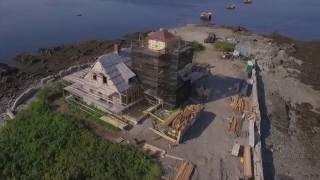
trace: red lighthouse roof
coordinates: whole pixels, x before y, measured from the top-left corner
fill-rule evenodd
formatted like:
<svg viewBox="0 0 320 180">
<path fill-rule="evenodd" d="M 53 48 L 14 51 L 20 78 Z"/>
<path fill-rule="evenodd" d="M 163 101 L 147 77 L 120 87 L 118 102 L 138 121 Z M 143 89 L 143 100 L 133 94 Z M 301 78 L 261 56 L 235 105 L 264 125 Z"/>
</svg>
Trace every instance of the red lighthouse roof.
<svg viewBox="0 0 320 180">
<path fill-rule="evenodd" d="M 175 38 L 175 36 L 171 33 L 166 30 L 159 30 L 161 31 L 153 32 L 149 33 L 147 38 L 150 40 L 162 41 L 163 42 L 168 42 Z"/>
</svg>

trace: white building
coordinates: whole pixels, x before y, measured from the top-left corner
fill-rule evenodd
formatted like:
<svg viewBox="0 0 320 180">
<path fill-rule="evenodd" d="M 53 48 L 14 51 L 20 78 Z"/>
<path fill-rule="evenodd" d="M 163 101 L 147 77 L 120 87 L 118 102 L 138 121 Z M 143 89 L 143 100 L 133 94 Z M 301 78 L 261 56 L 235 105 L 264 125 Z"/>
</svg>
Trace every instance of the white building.
<svg viewBox="0 0 320 180">
<path fill-rule="evenodd" d="M 71 85 L 64 88 L 64 90 L 70 93 L 71 97 L 86 103 L 106 112 L 119 113 L 138 102 L 143 98 L 141 89 L 136 77 L 136 74 L 130 70 L 131 62 L 132 64 L 130 55 L 131 49 L 124 49 L 119 50 L 117 45 L 115 45 L 115 52 L 100 56 L 92 67 L 69 75 L 63 78 L 65 80 L 72 83 Z"/>
</svg>

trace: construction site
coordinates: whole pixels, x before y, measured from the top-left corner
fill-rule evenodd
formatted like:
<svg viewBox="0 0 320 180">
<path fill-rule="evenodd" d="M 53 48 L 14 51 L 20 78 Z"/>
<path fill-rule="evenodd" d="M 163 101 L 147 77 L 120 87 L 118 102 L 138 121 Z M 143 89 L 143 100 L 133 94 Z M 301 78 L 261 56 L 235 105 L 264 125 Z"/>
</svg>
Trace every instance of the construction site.
<svg viewBox="0 0 320 180">
<path fill-rule="evenodd" d="M 174 179 L 178 180 L 195 179 L 263 179 L 261 160 L 261 151 L 258 137 L 260 118 L 255 84 L 256 76 L 252 61 L 242 60 L 227 60 L 222 56 L 224 52 L 214 47 L 212 43 L 204 43 L 210 33 L 206 30 L 194 33 L 192 28 L 185 27 L 168 31 L 163 29 L 151 33 L 137 45 L 125 48 L 115 44 L 114 52 L 99 57 L 95 63 L 89 67 L 66 76 L 62 79 L 67 83 L 64 92 L 65 99 L 86 108 L 97 109 L 102 112 L 100 119 L 101 120 L 116 127 L 122 131 L 112 132 L 106 136 L 111 142 L 135 144 L 140 147 L 148 154 L 161 162 L 164 172 L 163 179 Z M 190 42 L 196 42 L 203 45 L 205 50 L 194 52 Z M 225 30 L 219 31 L 215 30 L 214 33 L 218 36 L 226 37 Z"/>
<path fill-rule="evenodd" d="M 130 147 L 144 152 L 144 156 L 156 163 L 159 169 L 156 176 L 164 180 L 201 180 L 254 179 L 258 180 L 269 179 L 319 179 L 319 155 L 317 151 L 319 141 L 319 94 L 317 80 L 318 70 L 315 62 L 319 48 L 312 43 L 288 40 L 282 37 L 267 37 L 256 34 L 239 27 L 231 28 L 203 25 L 188 25 L 167 30 L 163 29 L 150 32 L 136 33 L 128 40 L 106 42 L 92 41 L 74 46 L 58 47 L 41 50 L 42 54 L 34 56 L 26 55 L 30 60 L 45 58 L 47 63 L 39 62 L 31 66 L 30 73 L 20 77 L 19 81 L 10 81 L 22 73 L 14 69 L 6 68 L 3 72 L 6 81 L 4 93 L 14 93 L 14 98 L 8 96 L 1 101 L 4 112 L 0 116 L 0 126 L 4 125 L 32 106 L 42 94 L 52 95 L 45 110 L 65 118 L 61 123 L 71 120 L 76 124 L 81 123 L 83 128 L 105 143 L 112 143 L 120 149 Z M 10 148 L 6 149 L 13 155 L 20 155 Z M 33 113 L 42 123 L 43 117 Z M 71 60 L 69 55 L 74 53 L 78 54 Z M 10 159 L 7 159 L 6 165 L 11 168 Z M 102 153 L 91 149 L 94 154 Z M 307 56 L 310 47 L 313 51 Z M 35 128 L 40 125 L 34 121 Z M 122 177 L 121 169 L 117 174 Z M 117 161 L 118 157 L 110 153 Z M 47 114 L 48 120 L 53 116 Z M 54 128 L 51 133 L 56 136 Z M 28 117 L 29 122 L 35 120 Z M 96 161 L 101 161 L 99 155 Z M 25 127 L 30 125 L 24 122 Z M 35 139 L 33 142 L 42 142 Z"/>
</svg>

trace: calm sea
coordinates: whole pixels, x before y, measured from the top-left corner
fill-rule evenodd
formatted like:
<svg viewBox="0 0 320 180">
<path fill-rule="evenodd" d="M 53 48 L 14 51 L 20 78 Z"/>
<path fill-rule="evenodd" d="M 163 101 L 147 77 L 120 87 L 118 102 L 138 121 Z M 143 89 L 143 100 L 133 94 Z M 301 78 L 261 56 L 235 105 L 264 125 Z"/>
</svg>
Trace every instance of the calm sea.
<svg viewBox="0 0 320 180">
<path fill-rule="evenodd" d="M 7 62 L 16 54 L 22 52 L 32 52 L 41 47 L 47 47 L 61 44 L 70 43 L 93 39 L 109 39 L 119 37 L 129 32 L 160 28 L 199 22 L 199 13 L 204 10 L 210 10 L 214 12 L 214 20 L 217 24 L 224 25 L 239 25 L 260 33 L 266 33 L 277 32 L 300 39 L 309 40 L 320 40 L 320 0 L 253 0 L 253 4 L 247 5 L 243 4 L 241 0 L 0 0 L 0 62 Z M 226 9 L 227 4 L 236 4 L 236 9 L 232 11 Z M 82 14 L 82 16 L 75 16 L 78 14 Z"/>
</svg>

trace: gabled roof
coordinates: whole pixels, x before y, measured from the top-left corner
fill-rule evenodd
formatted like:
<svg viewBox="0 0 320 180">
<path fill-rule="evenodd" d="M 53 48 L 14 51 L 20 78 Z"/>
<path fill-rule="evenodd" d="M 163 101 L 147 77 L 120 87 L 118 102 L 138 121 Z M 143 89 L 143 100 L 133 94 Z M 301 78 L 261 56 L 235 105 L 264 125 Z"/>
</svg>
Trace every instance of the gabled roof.
<svg viewBox="0 0 320 180">
<path fill-rule="evenodd" d="M 159 41 L 166 42 L 170 41 L 176 37 L 171 33 L 166 30 L 159 30 L 161 31 L 153 32 L 149 33 L 147 38 L 150 40 L 155 40 Z"/>
<path fill-rule="evenodd" d="M 100 56 L 97 60 L 92 69 L 93 71 L 97 71 L 104 74 L 112 83 L 118 92 L 122 92 L 128 89 L 131 86 L 127 83 L 129 79 L 135 76 L 135 73 L 132 72 L 128 66 L 129 65 L 131 64 L 131 59 L 130 55 L 131 49 L 122 49 L 118 54 L 116 53 L 111 53 Z"/>
<path fill-rule="evenodd" d="M 135 73 L 133 73 L 124 63 L 120 63 L 116 65 L 117 68 L 123 78 L 128 79 L 129 79 L 136 76 Z"/>
</svg>

